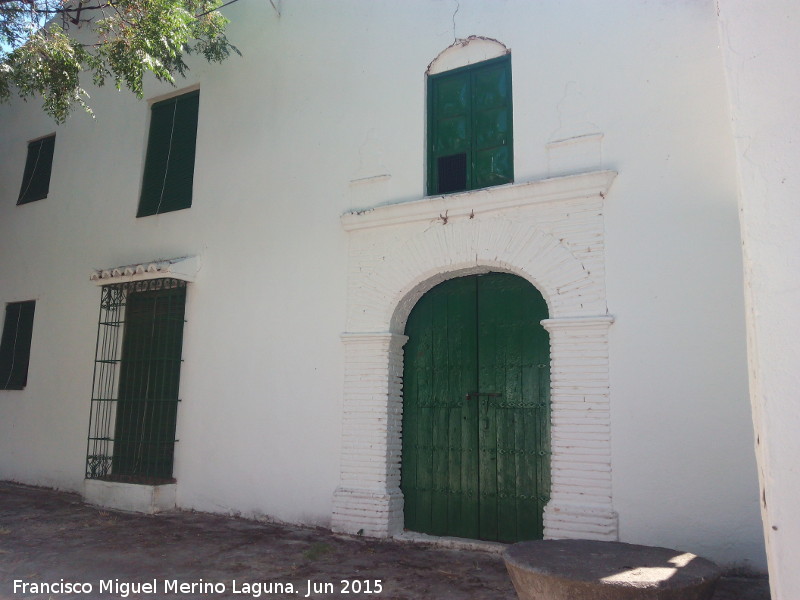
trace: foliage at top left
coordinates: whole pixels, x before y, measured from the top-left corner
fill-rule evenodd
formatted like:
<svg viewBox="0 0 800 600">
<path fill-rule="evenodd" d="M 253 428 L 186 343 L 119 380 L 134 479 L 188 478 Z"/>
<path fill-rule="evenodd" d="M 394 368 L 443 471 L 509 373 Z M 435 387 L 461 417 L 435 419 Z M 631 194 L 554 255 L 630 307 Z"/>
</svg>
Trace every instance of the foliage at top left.
<svg viewBox="0 0 800 600">
<path fill-rule="evenodd" d="M 87 92 L 81 86 L 82 75 L 90 76 L 95 85 L 100 86 L 111 80 L 118 89 L 125 87 L 141 98 L 143 94 L 143 78 L 149 71 L 159 80 L 173 83 L 188 70 L 186 56 L 197 53 L 210 62 L 221 62 L 238 51 L 227 39 L 224 31 L 228 21 L 220 12 L 222 0 L 0 0 L 0 101 L 7 102 L 15 95 L 25 99 L 41 96 L 44 111 L 60 123 L 64 122 L 75 107 L 82 107 L 91 113 Z"/>
</svg>

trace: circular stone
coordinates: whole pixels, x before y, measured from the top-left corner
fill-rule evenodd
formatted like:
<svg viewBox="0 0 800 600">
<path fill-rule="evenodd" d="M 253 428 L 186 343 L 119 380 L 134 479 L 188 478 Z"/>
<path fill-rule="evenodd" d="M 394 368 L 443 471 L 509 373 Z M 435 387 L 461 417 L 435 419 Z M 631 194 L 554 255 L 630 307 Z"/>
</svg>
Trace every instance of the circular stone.
<svg viewBox="0 0 800 600">
<path fill-rule="evenodd" d="M 711 598 L 721 570 L 712 562 L 690 553 L 670 549 L 621 543 L 586 540 L 542 540 L 513 544 L 504 553 L 504 560 L 520 600 L 707 600 Z"/>
</svg>

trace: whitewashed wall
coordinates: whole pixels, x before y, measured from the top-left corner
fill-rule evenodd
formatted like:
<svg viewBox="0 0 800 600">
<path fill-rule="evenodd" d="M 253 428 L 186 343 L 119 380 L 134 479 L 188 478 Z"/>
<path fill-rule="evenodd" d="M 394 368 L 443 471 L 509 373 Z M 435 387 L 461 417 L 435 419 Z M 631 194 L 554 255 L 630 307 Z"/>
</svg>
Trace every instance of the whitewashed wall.
<svg viewBox="0 0 800 600">
<path fill-rule="evenodd" d="M 725 58 L 741 184 L 741 224 L 745 264 L 744 271 L 751 391 L 761 486 L 761 503 L 773 600 L 788 600 L 800 596 L 800 574 L 796 568 L 800 557 L 800 522 L 796 500 L 800 497 L 800 482 L 796 467 L 800 446 L 800 412 L 796 401 L 800 378 L 797 367 L 800 293 L 798 282 L 800 243 L 796 228 L 800 218 L 798 166 L 800 155 L 797 145 L 800 131 L 796 101 L 800 95 L 800 71 L 797 60 L 800 43 L 795 33 L 800 19 L 800 7 L 792 1 L 746 2 L 735 0 L 720 5 L 720 36 Z"/>
<path fill-rule="evenodd" d="M 621 540 L 687 548 L 723 562 L 764 568 L 747 385 L 734 157 L 713 2 L 549 2 L 460 0 L 392 2 L 283 0 L 277 13 L 268 2 L 245 0 L 229 7 L 230 37 L 244 53 L 220 66 L 197 63 L 181 86 L 200 83 L 200 114 L 193 208 L 144 219 L 135 219 L 147 131 L 148 105 L 111 89 L 91 90 L 96 119 L 77 113 L 64 127 L 56 127 L 31 103 L 0 107 L 0 302 L 37 298 L 29 384 L 23 392 L 0 392 L 0 478 L 77 490 L 82 483 L 99 290 L 87 280 L 92 269 L 191 254 L 199 255 L 201 267 L 188 299 L 175 472 L 179 506 L 328 525 L 340 471 L 344 353 L 340 335 L 346 328 L 348 243 L 339 215 L 354 208 L 422 198 L 425 190 L 425 68 L 456 39 L 478 34 L 501 41 L 513 54 L 515 180 L 520 183 L 580 170 L 609 169 L 619 172 L 604 205 L 607 310 L 616 320 L 609 330 L 612 489 Z M 49 198 L 15 207 L 28 139 L 58 131 Z M 559 140 L 590 134 L 588 150 L 564 159 Z M 171 88 L 150 82 L 144 95 L 151 100 Z M 380 175 L 378 183 L 361 185 L 353 181 Z"/>
</svg>

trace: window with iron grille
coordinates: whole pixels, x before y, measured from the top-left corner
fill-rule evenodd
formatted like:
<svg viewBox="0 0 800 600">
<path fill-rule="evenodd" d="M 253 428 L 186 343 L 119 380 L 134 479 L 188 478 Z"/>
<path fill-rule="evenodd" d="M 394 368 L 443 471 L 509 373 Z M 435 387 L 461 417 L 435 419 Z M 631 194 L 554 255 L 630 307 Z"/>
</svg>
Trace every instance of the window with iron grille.
<svg viewBox="0 0 800 600">
<path fill-rule="evenodd" d="M 428 77 L 428 195 L 435 195 L 482 188 L 512 182 L 514 178 L 513 165 L 511 71 L 510 54 Z"/>
<path fill-rule="evenodd" d="M 49 191 L 55 140 L 55 134 L 29 142 L 26 162 L 20 192 L 17 203 L 19 205 L 46 198 Z"/>
<path fill-rule="evenodd" d="M 173 460 L 177 414 L 186 292 L 186 282 L 169 278 L 102 286 L 87 453 L 86 478 L 133 483 L 158 484 L 173 482 Z"/>
<path fill-rule="evenodd" d="M 152 104 L 150 125 L 141 194 L 137 217 L 141 217 L 189 208 L 192 203 L 192 193 L 199 105 L 199 91 L 195 91 Z"/>
<path fill-rule="evenodd" d="M 0 389 L 7 390 L 21 390 L 26 387 L 31 346 L 35 300 L 20 302 L 7 303 L 2 336 L 0 343 Z"/>
</svg>

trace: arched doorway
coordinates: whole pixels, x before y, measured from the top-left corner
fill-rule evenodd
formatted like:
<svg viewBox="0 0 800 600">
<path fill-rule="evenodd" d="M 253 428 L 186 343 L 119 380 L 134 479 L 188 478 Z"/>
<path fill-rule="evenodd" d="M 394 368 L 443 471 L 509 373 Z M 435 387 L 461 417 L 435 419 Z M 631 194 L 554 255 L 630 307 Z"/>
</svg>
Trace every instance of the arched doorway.
<svg viewBox="0 0 800 600">
<path fill-rule="evenodd" d="M 548 318 L 547 305 L 539 291 L 525 279 L 505 273 L 490 273 L 450 279 L 429 290 L 415 305 L 407 320 L 403 391 L 401 488 L 403 492 L 405 528 L 423 533 L 508 542 L 543 538 L 543 511 L 550 493 L 550 338 L 540 321 Z"/>
<path fill-rule="evenodd" d="M 542 324 L 548 332 L 551 351 L 551 477 L 550 499 L 544 510 L 544 537 L 618 540 L 618 518 L 613 506 L 611 455 L 611 397 L 609 375 L 609 329 L 614 319 L 608 312 L 604 279 L 604 211 L 616 173 L 596 171 L 475 191 L 378 205 L 341 216 L 349 238 L 346 329 L 341 338 L 344 346 L 344 382 L 340 476 L 333 500 L 331 528 L 344 533 L 390 538 L 404 529 L 404 495 L 401 489 L 403 378 L 407 319 L 414 305 L 434 284 L 459 275 L 472 275 L 490 270 L 516 273 L 534 284 L 547 300 L 548 317 Z"/>
</svg>

